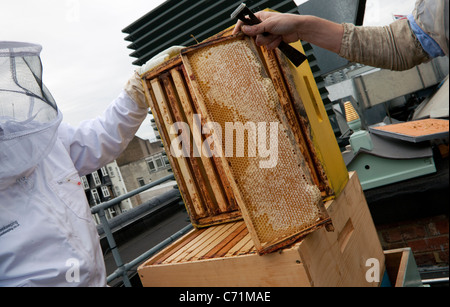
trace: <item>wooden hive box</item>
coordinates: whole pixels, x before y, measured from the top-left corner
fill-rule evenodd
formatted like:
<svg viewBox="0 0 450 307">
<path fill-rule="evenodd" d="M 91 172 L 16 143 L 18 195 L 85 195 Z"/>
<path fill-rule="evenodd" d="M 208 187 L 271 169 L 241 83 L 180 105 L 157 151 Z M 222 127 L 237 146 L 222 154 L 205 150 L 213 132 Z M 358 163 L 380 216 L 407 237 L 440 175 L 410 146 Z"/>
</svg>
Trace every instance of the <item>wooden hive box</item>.
<svg viewBox="0 0 450 307">
<path fill-rule="evenodd" d="M 138 270 L 142 284 L 146 287 L 268 287 L 313 286 L 379 286 L 381 282 L 366 281 L 366 275 L 370 267 L 366 266 L 369 259 L 376 259 L 379 264 L 380 281 L 384 273 L 385 261 L 384 254 L 361 187 L 356 173 L 351 173 L 350 180 L 343 191 L 336 199 L 329 201 L 325 205 L 333 221 L 335 232 L 328 232 L 322 228 L 308 235 L 293 245 L 270 254 L 259 255 L 245 225 L 242 221 L 228 223 L 203 229 L 194 230 L 141 265 Z"/>
<path fill-rule="evenodd" d="M 223 36 L 183 50 L 181 54 L 149 72 L 144 77 L 147 97 L 173 169 L 184 201 L 194 226 L 200 228 L 239 220 L 243 218 L 258 252 L 265 253 L 271 252 L 324 225 L 331 229 L 331 221 L 324 207 L 324 202 L 339 195 L 348 180 L 348 175 L 309 66 L 305 63 L 298 70 L 280 54 L 257 47 L 252 39 L 241 35 Z M 276 161 L 268 161 L 272 154 L 267 152 L 267 148 L 272 149 L 272 143 L 276 144 Z M 244 131 L 239 135 L 237 123 Z M 233 124 L 228 131 L 228 123 Z"/>
</svg>

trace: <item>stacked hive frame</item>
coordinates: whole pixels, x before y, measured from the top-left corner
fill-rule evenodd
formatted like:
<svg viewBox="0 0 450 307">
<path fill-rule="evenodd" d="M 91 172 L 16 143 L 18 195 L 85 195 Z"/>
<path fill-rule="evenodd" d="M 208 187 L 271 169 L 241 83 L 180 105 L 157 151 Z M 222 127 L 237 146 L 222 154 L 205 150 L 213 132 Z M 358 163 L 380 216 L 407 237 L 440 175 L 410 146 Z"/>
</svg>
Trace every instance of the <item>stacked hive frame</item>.
<svg viewBox="0 0 450 307">
<path fill-rule="evenodd" d="M 252 39 L 241 35 L 220 37 L 183 50 L 181 54 L 149 72 L 144 77 L 147 97 L 167 152 L 181 149 L 170 147 L 181 138 L 184 144 L 191 144 L 189 151 L 178 157 L 168 154 L 182 195 L 193 224 L 198 228 L 239 220 L 243 217 L 258 252 L 266 253 L 291 243 L 301 236 L 331 222 L 323 205 L 323 200 L 334 198 L 345 186 L 348 176 L 343 161 L 328 158 L 339 150 L 330 126 L 322 127 L 326 122 L 317 100 L 312 77 L 292 74 L 291 64 L 280 54 L 257 47 Z M 278 123 L 278 130 L 275 136 L 278 142 L 277 163 L 267 168 L 260 167 L 265 160 L 248 149 L 242 157 L 226 154 L 221 146 L 217 155 L 217 144 L 226 144 L 225 135 L 211 130 L 205 135 L 196 132 L 212 123 L 218 123 L 224 132 L 226 123 Z M 256 143 L 256 137 L 247 131 L 246 135 L 233 137 L 233 149 L 242 144 Z M 191 134 L 177 134 L 174 123 L 187 123 Z M 325 143 L 314 137 L 315 126 L 320 134 L 322 129 L 328 129 Z M 306 85 L 304 91 L 299 93 L 295 84 L 301 81 Z M 302 93 L 307 95 L 312 102 L 307 107 L 301 97 Z M 274 140 L 266 137 L 266 148 Z M 334 140 L 334 144 L 327 140 L 328 135 Z M 271 132 L 266 128 L 257 132 Z"/>
</svg>

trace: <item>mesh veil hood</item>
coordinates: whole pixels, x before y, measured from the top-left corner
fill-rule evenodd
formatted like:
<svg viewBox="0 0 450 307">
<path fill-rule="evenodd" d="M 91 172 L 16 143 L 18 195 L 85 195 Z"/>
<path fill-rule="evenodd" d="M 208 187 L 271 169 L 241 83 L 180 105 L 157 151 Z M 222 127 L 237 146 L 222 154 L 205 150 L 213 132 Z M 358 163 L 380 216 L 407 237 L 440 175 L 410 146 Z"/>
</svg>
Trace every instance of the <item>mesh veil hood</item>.
<svg viewBox="0 0 450 307">
<path fill-rule="evenodd" d="M 56 132 L 62 117 L 53 98 L 42 81 L 42 65 L 40 57 L 42 46 L 34 44 L 17 42 L 0 42 L 0 180 L 6 178 L 17 176 L 35 166 L 47 156 L 53 145 L 56 138 Z"/>
<path fill-rule="evenodd" d="M 43 123 L 52 121 L 57 115 L 57 107 L 53 98 L 45 86 L 42 81 L 42 66 L 40 56 L 42 46 L 34 44 L 15 42 L 0 42 L 0 124 L 2 124 L 2 118 L 10 117 L 15 121 L 22 122 L 30 119 Z"/>
</svg>

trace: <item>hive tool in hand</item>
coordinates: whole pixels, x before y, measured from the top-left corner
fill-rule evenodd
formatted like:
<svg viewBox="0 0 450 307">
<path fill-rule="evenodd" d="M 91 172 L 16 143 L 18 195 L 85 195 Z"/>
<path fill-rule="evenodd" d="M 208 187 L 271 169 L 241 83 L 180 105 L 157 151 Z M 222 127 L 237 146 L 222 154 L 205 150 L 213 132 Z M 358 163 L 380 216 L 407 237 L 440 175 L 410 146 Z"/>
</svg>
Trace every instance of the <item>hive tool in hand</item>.
<svg viewBox="0 0 450 307">
<path fill-rule="evenodd" d="M 255 25 L 261 23 L 261 20 L 257 18 L 251 10 L 247 7 L 245 3 L 242 3 L 231 15 L 231 19 L 237 19 L 241 20 L 244 24 L 249 25 Z M 283 41 L 277 46 L 296 67 L 300 66 L 306 59 L 306 56 L 288 44 Z M 268 33 L 263 33 L 264 37 L 270 34 Z"/>
</svg>

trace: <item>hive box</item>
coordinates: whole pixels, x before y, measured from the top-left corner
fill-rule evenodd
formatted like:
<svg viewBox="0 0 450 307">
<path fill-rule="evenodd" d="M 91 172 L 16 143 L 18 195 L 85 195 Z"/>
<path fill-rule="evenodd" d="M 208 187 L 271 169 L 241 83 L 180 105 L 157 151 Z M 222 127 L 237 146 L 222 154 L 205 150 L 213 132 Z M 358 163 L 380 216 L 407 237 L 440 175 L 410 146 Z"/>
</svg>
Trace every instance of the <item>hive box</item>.
<svg viewBox="0 0 450 307">
<path fill-rule="evenodd" d="M 311 233 L 291 246 L 267 255 L 259 255 L 245 225 L 242 221 L 228 223 L 203 229 L 194 230 L 141 265 L 138 270 L 142 284 L 146 287 L 262 287 L 295 286 L 379 286 L 384 272 L 385 262 L 384 254 L 361 187 L 356 173 L 350 173 L 350 180 L 341 194 L 334 200 L 328 201 L 325 205 L 335 228 L 335 232 L 328 232 L 323 228 Z"/>
</svg>

